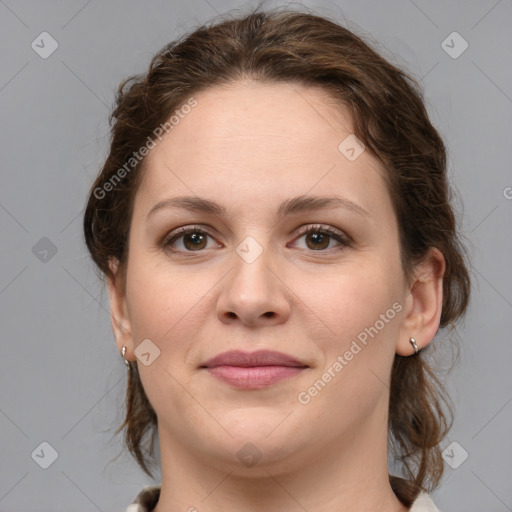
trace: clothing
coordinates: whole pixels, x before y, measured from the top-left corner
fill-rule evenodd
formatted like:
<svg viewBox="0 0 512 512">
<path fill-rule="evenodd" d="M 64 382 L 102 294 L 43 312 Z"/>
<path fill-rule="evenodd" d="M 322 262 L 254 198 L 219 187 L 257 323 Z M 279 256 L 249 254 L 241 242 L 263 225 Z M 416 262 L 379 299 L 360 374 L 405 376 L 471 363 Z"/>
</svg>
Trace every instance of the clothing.
<svg viewBox="0 0 512 512">
<path fill-rule="evenodd" d="M 437 508 L 428 494 L 424 492 L 420 492 L 420 493 L 413 503 L 412 508 L 411 506 L 410 512 L 439 512 L 439 509 Z"/>
<path fill-rule="evenodd" d="M 160 486 L 145 486 L 137 496 L 134 501 L 126 510 L 126 512 L 151 512 L 157 504 L 160 493 Z M 412 504 L 409 512 L 441 512 L 434 504 L 432 500 L 428 494 L 422 491 L 418 495 Z"/>
</svg>

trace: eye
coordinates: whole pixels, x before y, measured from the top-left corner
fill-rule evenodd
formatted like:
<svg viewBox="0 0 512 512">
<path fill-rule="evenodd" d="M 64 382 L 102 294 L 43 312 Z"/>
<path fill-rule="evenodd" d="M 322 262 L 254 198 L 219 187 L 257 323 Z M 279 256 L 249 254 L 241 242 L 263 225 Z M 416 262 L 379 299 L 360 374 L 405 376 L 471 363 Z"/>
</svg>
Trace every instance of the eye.
<svg viewBox="0 0 512 512">
<path fill-rule="evenodd" d="M 189 252 L 200 251 L 204 249 L 210 248 L 213 246 L 220 246 L 215 242 L 208 248 L 208 238 L 210 235 L 202 229 L 196 226 L 191 226 L 189 227 L 182 227 L 170 233 L 163 242 L 162 246 L 173 252 Z M 180 241 L 179 247 L 173 247 L 179 239 Z"/>
<path fill-rule="evenodd" d="M 333 246 L 338 248 L 350 246 L 350 241 L 348 237 L 342 233 L 328 226 L 316 225 L 312 225 L 301 228 L 300 227 L 298 240 L 303 237 L 305 238 L 306 247 L 303 248 L 315 251 L 322 251 L 326 249 L 333 248 L 331 242 L 335 241 L 339 243 Z"/>
<path fill-rule="evenodd" d="M 162 243 L 162 247 L 172 252 L 200 252 L 202 250 L 221 246 L 222 245 L 214 241 L 208 246 L 208 238 L 213 238 L 202 228 L 198 226 L 190 226 L 188 227 L 181 227 L 173 231 L 166 237 Z M 316 225 L 299 227 L 299 238 L 295 238 L 295 244 L 300 238 L 304 237 L 306 246 L 300 248 L 315 251 L 324 251 L 327 249 L 347 247 L 351 245 L 349 237 L 338 231 L 328 226 Z M 333 245 L 333 241 L 338 243 Z"/>
</svg>

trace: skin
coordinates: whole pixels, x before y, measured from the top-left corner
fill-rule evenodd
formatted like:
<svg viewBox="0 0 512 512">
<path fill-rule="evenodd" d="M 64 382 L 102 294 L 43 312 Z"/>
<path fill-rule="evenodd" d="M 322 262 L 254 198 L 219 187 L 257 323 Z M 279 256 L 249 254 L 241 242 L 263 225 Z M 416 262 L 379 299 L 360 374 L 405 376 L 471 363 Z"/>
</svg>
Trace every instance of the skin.
<svg viewBox="0 0 512 512">
<path fill-rule="evenodd" d="M 346 110 L 336 107 L 323 90 L 290 83 L 270 84 L 242 81 L 209 89 L 194 96 L 199 104 L 146 156 L 144 179 L 136 195 L 130 232 L 126 287 L 117 279 L 109 282 L 113 329 L 119 351 L 126 345 L 128 360 L 137 360 L 133 350 L 148 337 L 161 353 L 148 367 L 137 362 L 144 388 L 158 418 L 163 490 L 155 512 L 201 511 L 275 512 L 313 510 L 318 512 L 379 510 L 386 512 L 407 510 L 393 493 L 388 480 L 387 451 L 387 424 L 391 367 L 396 353 L 408 356 L 414 352 L 408 339 L 413 335 L 421 349 L 433 340 L 440 324 L 444 257 L 434 248 L 407 279 L 400 263 L 398 226 L 385 181 L 385 169 L 367 150 L 351 162 L 337 148 L 352 131 L 352 121 Z M 288 353 L 310 366 L 298 375 L 261 390 L 239 390 L 219 381 L 199 366 L 214 355 L 233 349 L 252 351 L 264 348 Z M 374 324 L 397 302 L 402 308 L 344 367 L 306 405 L 298 402 L 298 394 L 309 389 L 348 350 L 358 334 Z M 275 212 L 282 201 L 301 195 L 339 195 L 366 209 L 367 216 L 340 207 L 295 213 L 279 220 Z M 177 196 L 197 196 L 215 201 L 227 209 L 226 216 L 164 208 L 145 219 L 155 203 Z M 198 225 L 210 235 L 196 251 L 189 235 L 173 241 L 174 254 L 159 243 L 177 227 Z M 320 224 L 348 235 L 353 240 L 347 247 L 331 237 L 328 244 L 297 233 L 298 227 Z M 250 264 L 235 251 L 247 236 L 255 238 L 263 252 Z M 257 447 L 262 458 L 250 468 L 235 455 L 248 441 Z"/>
</svg>

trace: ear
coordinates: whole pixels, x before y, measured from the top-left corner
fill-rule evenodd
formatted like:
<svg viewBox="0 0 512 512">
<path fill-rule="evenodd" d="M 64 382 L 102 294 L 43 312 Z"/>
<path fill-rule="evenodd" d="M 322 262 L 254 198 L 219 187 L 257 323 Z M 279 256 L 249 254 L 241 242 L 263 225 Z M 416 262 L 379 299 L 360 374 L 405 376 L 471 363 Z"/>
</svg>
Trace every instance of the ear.
<svg viewBox="0 0 512 512">
<path fill-rule="evenodd" d="M 109 261 L 109 266 L 115 278 L 107 278 L 110 301 L 111 323 L 114 335 L 116 339 L 116 345 L 120 354 L 124 345 L 127 349 L 125 356 L 125 360 L 135 360 L 133 354 L 134 348 L 130 321 L 126 301 L 125 289 L 126 287 L 125 278 L 119 268 L 119 261 L 114 258 Z"/>
<path fill-rule="evenodd" d="M 437 248 L 431 248 L 424 259 L 414 269 L 412 281 L 409 285 L 409 293 L 405 301 L 404 316 L 396 346 L 396 353 L 402 356 L 409 356 L 414 354 L 414 348 L 409 341 L 411 337 L 415 339 L 419 349 L 424 348 L 433 340 L 439 328 L 443 301 L 443 278 L 445 270 L 445 258 Z"/>
</svg>

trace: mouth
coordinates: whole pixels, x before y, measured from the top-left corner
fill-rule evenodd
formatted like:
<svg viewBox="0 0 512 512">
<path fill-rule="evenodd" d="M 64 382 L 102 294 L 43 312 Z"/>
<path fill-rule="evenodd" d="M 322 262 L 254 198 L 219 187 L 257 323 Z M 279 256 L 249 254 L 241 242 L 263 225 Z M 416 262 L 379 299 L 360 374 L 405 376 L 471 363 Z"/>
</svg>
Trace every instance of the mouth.
<svg viewBox="0 0 512 512">
<path fill-rule="evenodd" d="M 261 389 L 272 385 L 280 381 L 297 375 L 309 367 L 307 364 L 289 355 L 273 351 L 261 350 L 255 352 L 231 351 L 223 353 L 205 362 L 200 368 L 208 371 L 210 375 L 223 382 L 239 389 Z"/>
</svg>

